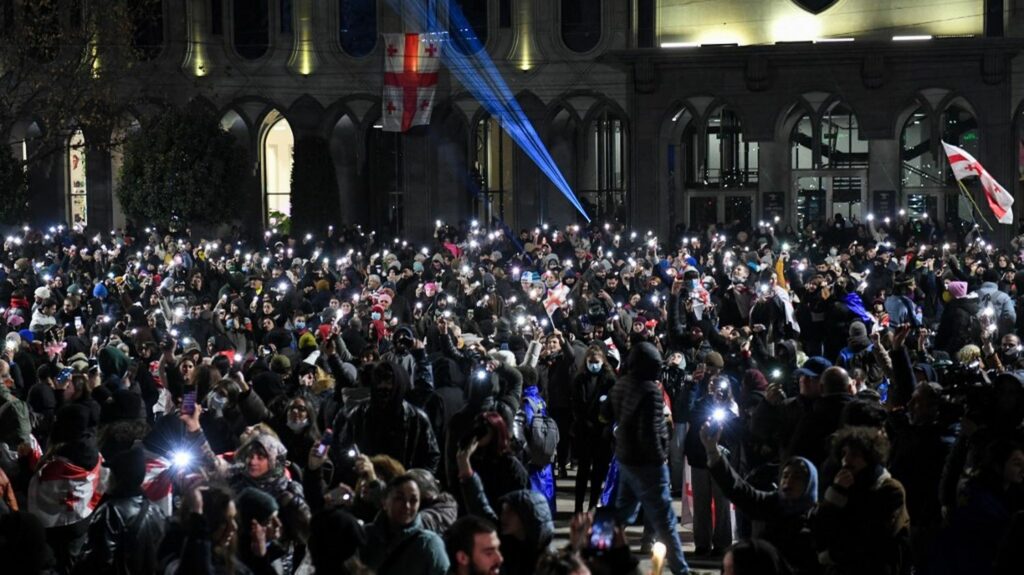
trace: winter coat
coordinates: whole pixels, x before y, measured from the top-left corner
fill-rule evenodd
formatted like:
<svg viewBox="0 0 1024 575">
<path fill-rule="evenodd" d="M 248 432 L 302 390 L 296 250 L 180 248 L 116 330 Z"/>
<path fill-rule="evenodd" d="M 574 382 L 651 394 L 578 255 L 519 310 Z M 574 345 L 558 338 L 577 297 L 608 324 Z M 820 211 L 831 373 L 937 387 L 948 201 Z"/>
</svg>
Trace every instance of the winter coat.
<svg viewBox="0 0 1024 575">
<path fill-rule="evenodd" d="M 445 575 L 450 565 L 443 541 L 437 534 L 424 529 L 418 515 L 411 525 L 403 527 L 393 527 L 385 514 L 381 513 L 375 521 L 366 528 L 366 544 L 360 551 L 361 560 L 378 575 Z"/>
<path fill-rule="evenodd" d="M 945 306 L 935 338 L 935 347 L 945 351 L 953 357 L 965 345 L 974 343 L 978 336 L 978 328 L 979 324 L 977 316 L 980 309 L 978 299 L 971 297 L 955 299 Z"/>
<path fill-rule="evenodd" d="M 817 502 L 818 484 L 817 470 L 809 460 L 794 457 L 804 463 L 810 473 L 803 497 L 795 501 L 786 501 L 779 491 L 759 491 L 742 478 L 729 463 L 724 456 L 707 468 L 714 481 L 737 509 L 752 520 L 765 523 L 760 535 L 774 545 L 798 575 L 819 573 L 819 567 L 809 531 L 809 514 Z"/>
<path fill-rule="evenodd" d="M 311 511 L 305 500 L 302 485 L 286 476 L 281 469 L 276 469 L 257 479 L 252 478 L 244 471 L 233 475 L 229 479 L 229 483 L 235 493 L 239 493 L 246 488 L 251 487 L 258 489 L 272 496 L 277 501 L 279 508 L 279 515 L 287 538 L 303 544 L 308 540 Z"/>
<path fill-rule="evenodd" d="M 823 501 L 812 516 L 812 531 L 815 537 L 819 561 L 827 574 L 846 575 L 860 574 L 895 575 L 901 573 L 909 551 L 909 518 L 905 504 L 906 494 L 902 484 L 891 477 L 883 467 L 863 469 L 858 475 L 853 486 L 846 490 L 833 483 L 827 490 Z"/>
<path fill-rule="evenodd" d="M 90 517 L 87 540 L 81 561 L 75 565 L 75 572 L 92 574 L 111 573 L 149 574 L 155 571 L 158 562 L 157 551 L 164 534 L 166 519 L 159 506 L 150 503 L 140 491 L 110 498 L 104 501 Z"/>
<path fill-rule="evenodd" d="M 847 394 L 836 394 L 824 396 L 815 401 L 812 410 L 804 415 L 797 426 L 788 450 L 787 455 L 805 457 L 820 468 L 829 455 L 830 437 L 840 426 L 842 413 L 845 406 L 854 400 L 854 396 Z"/>
<path fill-rule="evenodd" d="M 621 464 L 639 466 L 659 466 L 664 464 L 668 456 L 669 431 L 664 415 L 664 404 L 662 391 L 656 380 L 660 372 L 661 364 L 660 354 L 651 343 L 641 343 L 631 350 L 628 363 L 629 371 L 627 375 L 620 377 L 613 387 L 610 396 L 613 417 L 617 424 L 615 432 L 615 456 Z"/>
<path fill-rule="evenodd" d="M 980 310 L 988 305 L 992 305 L 1000 336 L 1012 332 L 1016 324 L 1017 316 L 1013 298 L 1008 294 L 1000 290 L 995 282 L 984 282 L 977 291 Z"/>
<path fill-rule="evenodd" d="M 336 443 L 341 446 L 357 445 L 360 451 L 368 455 L 384 454 L 393 457 L 407 469 L 416 468 L 424 468 L 436 474 L 441 456 L 437 441 L 426 415 L 422 411 L 402 400 L 398 413 L 393 415 L 373 412 L 370 401 L 360 404 L 351 413 L 342 425 L 335 423 L 334 430 L 342 429 Z"/>
<path fill-rule="evenodd" d="M 552 463 L 542 466 L 528 464 L 529 478 L 529 483 L 532 490 L 541 494 L 547 499 L 553 516 L 555 509 L 555 483 Z M 544 401 L 540 396 L 539 389 L 535 386 L 528 386 L 524 392 L 524 398 L 529 401 L 523 401 L 523 410 L 525 417 L 524 426 L 528 429 L 531 425 L 534 417 L 538 415 L 534 410 L 534 404 L 538 407 L 541 415 L 548 415 L 547 407 Z"/>
</svg>

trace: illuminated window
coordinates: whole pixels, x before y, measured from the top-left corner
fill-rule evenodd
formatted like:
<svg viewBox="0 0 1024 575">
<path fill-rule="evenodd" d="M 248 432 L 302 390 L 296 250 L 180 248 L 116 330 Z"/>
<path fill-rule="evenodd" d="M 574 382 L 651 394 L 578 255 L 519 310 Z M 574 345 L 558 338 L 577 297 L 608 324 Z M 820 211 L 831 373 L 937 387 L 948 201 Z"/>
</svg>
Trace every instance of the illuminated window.
<svg viewBox="0 0 1024 575">
<path fill-rule="evenodd" d="M 560 13 L 561 19 L 560 24 L 562 41 L 571 50 L 578 53 L 584 53 L 593 50 L 599 43 L 601 36 L 601 2 L 595 2 L 591 0 L 561 0 L 560 4 L 561 8 Z"/>
<path fill-rule="evenodd" d="M 579 193 L 588 201 L 592 216 L 596 216 L 600 220 L 608 220 L 624 216 L 627 186 L 627 156 L 628 142 L 624 119 L 606 110 L 587 126 L 586 133 L 587 156 L 582 173 L 582 188 Z"/>
<path fill-rule="evenodd" d="M 868 141 L 860 139 L 857 119 L 852 110 L 842 102 L 834 102 L 822 118 L 820 125 L 821 132 L 820 136 L 821 140 L 820 146 L 821 166 L 829 168 L 862 168 L 868 166 Z"/>
<path fill-rule="evenodd" d="M 370 54 L 376 45 L 377 29 L 377 0 L 338 0 L 339 38 L 343 51 L 352 57 L 362 57 Z"/>
<path fill-rule="evenodd" d="M 475 195 L 474 212 L 481 221 L 487 222 L 498 220 L 513 224 L 514 152 L 515 147 L 510 137 L 503 129 L 499 120 L 488 116 L 477 122 L 475 133 L 475 155 L 474 170 L 475 184 L 479 189 Z"/>
<path fill-rule="evenodd" d="M 132 44 L 138 58 L 142 60 L 151 60 L 159 56 L 163 46 L 164 38 L 163 0 L 144 0 L 132 5 L 133 35 Z"/>
<path fill-rule="evenodd" d="M 81 129 L 77 129 L 70 138 L 67 155 L 69 172 L 68 183 L 68 207 L 69 219 L 72 225 L 79 224 L 83 226 L 88 226 L 87 211 L 88 198 L 87 191 L 86 153 L 84 134 Z"/>
<path fill-rule="evenodd" d="M 811 118 L 805 113 L 799 119 L 793 127 L 790 138 L 791 156 L 791 169 L 814 169 L 819 166 L 814 160 L 814 133 L 813 124 Z"/>
<path fill-rule="evenodd" d="M 453 39 L 455 47 L 464 54 L 470 54 L 479 51 L 486 43 L 488 35 L 488 0 L 449 0 L 449 35 Z"/>
<path fill-rule="evenodd" d="M 246 59 L 254 60 L 263 56 L 269 50 L 269 17 L 268 0 L 234 0 L 233 21 L 234 46 L 239 55 Z"/>
<path fill-rule="evenodd" d="M 293 158 L 294 137 L 288 121 L 275 112 L 271 117 L 263 139 L 263 162 L 265 205 L 268 221 L 278 214 L 282 216 L 289 216 L 291 212 L 291 178 Z"/>
<path fill-rule="evenodd" d="M 720 106 L 709 117 L 706 125 L 704 155 L 702 164 L 703 184 L 707 187 L 719 188 L 756 186 L 758 177 L 758 144 L 754 142 L 747 142 L 743 135 L 741 122 L 736 112 L 725 106 Z"/>
<path fill-rule="evenodd" d="M 901 158 L 902 166 L 901 183 L 904 188 L 932 188 L 955 187 L 956 183 L 941 145 L 942 141 L 959 146 L 973 155 L 979 154 L 979 143 L 977 122 L 972 113 L 964 107 L 955 103 L 950 105 L 937 116 L 923 106 L 918 107 L 908 118 L 901 131 Z"/>
</svg>

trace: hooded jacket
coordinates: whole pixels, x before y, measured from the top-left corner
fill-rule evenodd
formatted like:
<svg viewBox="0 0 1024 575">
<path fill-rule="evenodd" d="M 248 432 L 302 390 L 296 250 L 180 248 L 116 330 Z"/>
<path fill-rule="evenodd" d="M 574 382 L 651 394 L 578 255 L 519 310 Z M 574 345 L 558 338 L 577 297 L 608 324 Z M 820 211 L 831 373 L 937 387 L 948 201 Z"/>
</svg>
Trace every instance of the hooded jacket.
<svg viewBox="0 0 1024 575">
<path fill-rule="evenodd" d="M 400 462 L 406 469 L 423 468 L 436 474 L 441 456 L 437 440 L 425 413 L 407 402 L 404 397 L 410 386 L 408 373 L 396 364 L 391 364 L 394 381 L 394 387 L 389 405 L 383 412 L 376 410 L 372 400 L 356 406 L 348 417 L 347 421 L 343 421 L 344 412 L 340 412 L 333 429 L 341 431 L 335 445 L 344 446 L 357 445 L 360 451 L 368 455 L 386 454 Z"/>
<path fill-rule="evenodd" d="M 708 469 L 714 481 L 737 509 L 754 521 L 761 522 L 763 526 L 758 537 L 762 537 L 775 546 L 797 575 L 817 573 L 819 569 L 808 526 L 808 515 L 818 501 L 818 473 L 814 465 L 806 459 L 797 457 L 789 459 L 784 467 L 797 463 L 802 464 L 809 472 L 808 480 L 801 497 L 787 501 L 779 491 L 764 491 L 755 488 L 740 476 L 724 457 L 719 457 Z"/>
<path fill-rule="evenodd" d="M 669 431 L 664 415 L 664 404 L 662 391 L 656 380 L 660 372 L 662 362 L 659 351 L 652 344 L 645 342 L 637 345 L 630 351 L 627 375 L 620 377 L 611 390 L 611 404 L 613 416 L 618 426 L 615 432 L 615 454 L 619 462 L 626 465 L 647 466 L 659 466 L 664 464 L 668 456 Z"/>
</svg>

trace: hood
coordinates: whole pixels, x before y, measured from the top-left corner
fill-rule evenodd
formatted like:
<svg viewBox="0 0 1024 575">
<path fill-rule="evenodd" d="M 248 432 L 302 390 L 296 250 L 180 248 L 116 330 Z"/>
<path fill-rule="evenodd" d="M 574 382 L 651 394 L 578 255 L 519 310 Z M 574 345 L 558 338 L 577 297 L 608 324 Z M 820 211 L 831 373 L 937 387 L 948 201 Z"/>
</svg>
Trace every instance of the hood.
<svg viewBox="0 0 1024 575">
<path fill-rule="evenodd" d="M 501 503 L 508 503 L 520 517 L 525 529 L 529 548 L 534 550 L 548 547 L 554 535 L 554 525 L 548 501 L 543 495 L 535 491 L 523 489 L 511 492 L 501 498 Z"/>
<path fill-rule="evenodd" d="M 128 357 L 119 349 L 115 347 L 109 346 L 102 349 L 99 353 L 99 365 L 102 373 L 106 376 L 110 375 L 123 376 L 128 369 L 129 365 Z"/>
<path fill-rule="evenodd" d="M 814 464 L 806 458 L 800 457 L 793 457 L 788 459 L 784 467 L 796 463 L 800 463 L 804 465 L 809 472 L 806 486 L 802 496 L 794 500 L 781 499 L 783 509 L 788 513 L 798 514 L 806 512 L 817 504 L 818 498 L 818 472 Z"/>
<path fill-rule="evenodd" d="M 932 365 L 928 363 L 917 363 L 913 365 L 913 370 L 919 370 L 925 373 L 928 382 L 939 382 L 937 373 Z"/>
<path fill-rule="evenodd" d="M 657 379 L 661 369 L 662 361 L 661 354 L 654 345 L 648 342 L 642 342 L 635 346 L 630 352 L 628 362 L 628 370 L 630 374 L 640 381 L 652 381 Z"/>
</svg>

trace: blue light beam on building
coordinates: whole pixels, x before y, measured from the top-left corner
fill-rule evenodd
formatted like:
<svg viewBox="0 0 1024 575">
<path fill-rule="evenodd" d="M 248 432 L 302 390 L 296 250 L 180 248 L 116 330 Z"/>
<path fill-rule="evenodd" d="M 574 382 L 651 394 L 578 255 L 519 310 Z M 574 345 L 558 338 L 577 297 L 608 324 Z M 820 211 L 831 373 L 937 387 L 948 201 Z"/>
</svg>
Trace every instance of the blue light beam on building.
<svg viewBox="0 0 1024 575">
<path fill-rule="evenodd" d="M 538 167 L 589 223 L 590 218 L 569 185 L 530 121 L 509 88 L 498 69 L 480 43 L 468 21 L 457 3 L 448 3 L 450 28 L 457 37 L 440 27 L 429 6 L 433 4 L 417 0 L 388 0 L 395 13 L 411 19 L 416 28 L 439 39 L 443 61 L 450 71 L 477 99 L 489 113 L 500 121 L 502 127 L 510 137 Z M 469 48 L 465 54 L 457 47 L 458 42 Z"/>
</svg>

